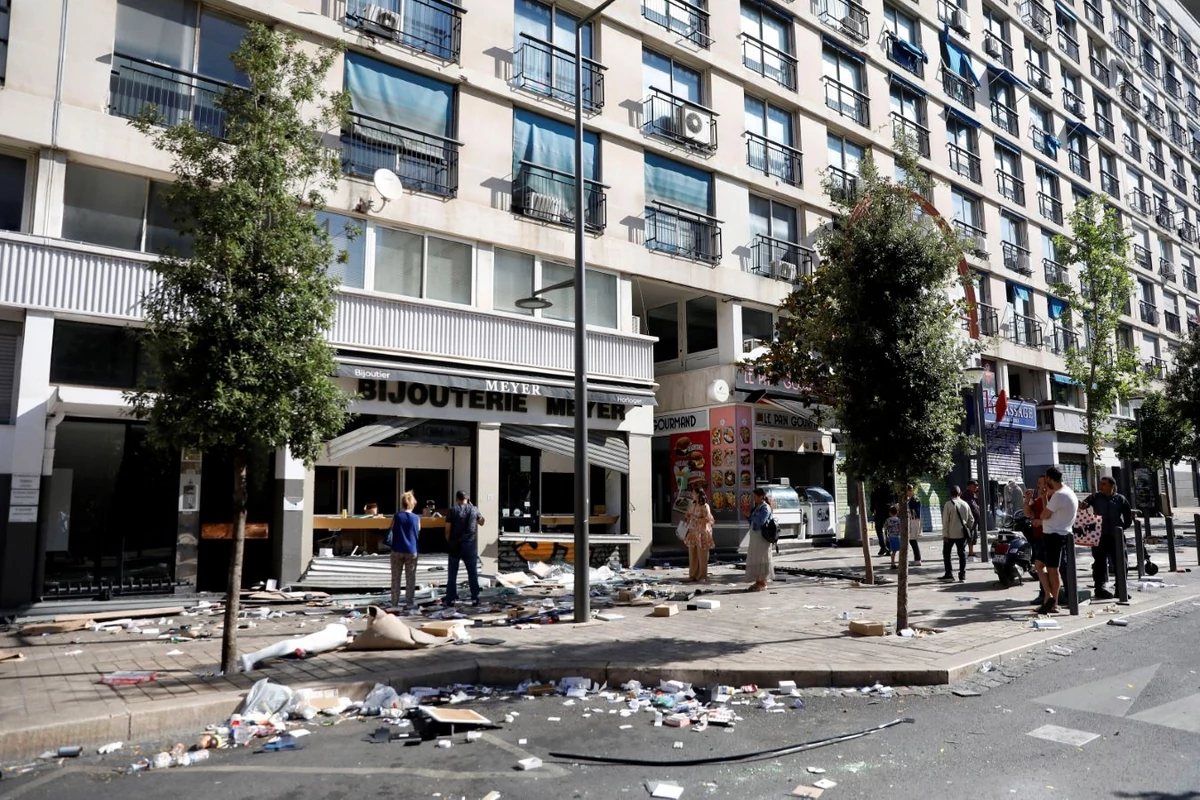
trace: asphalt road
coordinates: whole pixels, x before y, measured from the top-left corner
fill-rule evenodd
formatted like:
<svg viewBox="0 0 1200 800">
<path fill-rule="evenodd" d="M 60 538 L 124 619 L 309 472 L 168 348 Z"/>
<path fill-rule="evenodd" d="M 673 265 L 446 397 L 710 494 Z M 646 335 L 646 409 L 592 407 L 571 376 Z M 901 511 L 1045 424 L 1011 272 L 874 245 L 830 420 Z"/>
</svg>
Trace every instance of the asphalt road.
<svg viewBox="0 0 1200 800">
<path fill-rule="evenodd" d="M 473 743 L 456 734 L 451 748 L 366 743 L 363 738 L 380 723 L 349 721 L 315 730 L 303 751 L 259 754 L 246 750 L 216 751 L 207 765 L 126 775 L 117 774 L 129 756 L 88 757 L 0 784 L 0 799 L 126 800 L 133 797 L 280 800 L 336 800 L 340 798 L 480 798 L 495 790 L 508 800 L 651 797 L 645 781 L 672 781 L 683 787 L 683 798 L 780 798 L 823 777 L 837 783 L 823 798 L 1137 798 L 1141 800 L 1200 800 L 1200 653 L 1200 608 L 1188 603 L 1133 618 L 1128 628 L 1106 627 L 1070 637 L 952 687 L 901 689 L 891 699 L 860 693 L 806 691 L 804 709 L 773 713 L 751 706 L 735 707 L 744 719 L 731 729 L 711 727 L 702 732 L 653 726 L 653 715 L 608 713 L 619 706 L 594 697 L 565 707 L 563 698 L 503 699 L 471 706 L 500 722 L 507 710 L 520 712 L 515 721 Z M 854 741 L 751 763 L 673 768 L 672 761 L 759 751 L 861 730 L 905 716 L 914 720 Z M 547 756 L 550 751 L 656 759 L 655 767 L 584 765 Z M 545 759 L 543 768 L 521 773 L 513 765 L 527 755 Z M 1034 737 L 1057 725 L 1049 734 L 1074 744 Z M 952 690 L 979 690 L 980 696 L 958 697 Z"/>
</svg>

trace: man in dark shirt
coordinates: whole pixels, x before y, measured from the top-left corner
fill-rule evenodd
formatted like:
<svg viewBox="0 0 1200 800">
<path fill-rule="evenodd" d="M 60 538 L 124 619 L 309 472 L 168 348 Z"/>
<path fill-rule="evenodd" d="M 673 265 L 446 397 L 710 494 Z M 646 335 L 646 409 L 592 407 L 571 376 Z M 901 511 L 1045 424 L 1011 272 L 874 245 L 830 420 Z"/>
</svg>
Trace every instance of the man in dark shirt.
<svg viewBox="0 0 1200 800">
<path fill-rule="evenodd" d="M 979 487 L 978 482 L 974 480 L 970 480 L 966 486 L 966 490 L 962 495 L 963 500 L 967 503 L 971 510 L 975 523 L 975 535 L 977 539 L 979 532 L 984 531 L 982 516 L 982 512 L 979 500 Z M 973 558 L 975 555 L 975 540 L 968 539 L 969 556 Z"/>
<path fill-rule="evenodd" d="M 444 602 L 445 606 L 453 606 L 457 601 L 457 581 L 459 560 L 465 564 L 472 601 L 472 605 L 479 605 L 478 556 L 477 528 L 485 522 L 478 508 L 469 502 L 469 498 L 466 492 L 460 490 L 456 494 L 456 504 L 448 511 L 448 525 L 446 531 L 449 552 L 447 581 Z"/>
<path fill-rule="evenodd" d="M 1113 571 L 1128 569 L 1124 530 L 1132 524 L 1132 509 L 1127 499 L 1116 491 L 1115 481 L 1107 476 L 1100 479 L 1100 491 L 1090 495 L 1082 501 L 1081 505 L 1091 508 L 1101 520 L 1101 537 L 1099 545 L 1092 548 L 1093 562 L 1094 598 L 1103 600 L 1114 598 L 1114 594 L 1106 588 L 1110 566 Z"/>
</svg>

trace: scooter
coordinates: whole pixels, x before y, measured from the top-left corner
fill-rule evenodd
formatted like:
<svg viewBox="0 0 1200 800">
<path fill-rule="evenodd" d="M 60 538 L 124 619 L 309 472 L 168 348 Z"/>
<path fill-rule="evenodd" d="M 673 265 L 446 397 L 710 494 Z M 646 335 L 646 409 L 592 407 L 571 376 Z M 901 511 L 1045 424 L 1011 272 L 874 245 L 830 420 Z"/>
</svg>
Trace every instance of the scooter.
<svg viewBox="0 0 1200 800">
<path fill-rule="evenodd" d="M 1023 582 L 1022 572 L 1037 580 L 1032 563 L 1032 546 L 1030 540 L 1032 533 L 1032 522 L 1019 510 L 1011 518 L 1011 529 L 999 531 L 993 539 L 989 549 L 990 560 L 999 579 L 1001 587 L 1006 589 Z"/>
</svg>

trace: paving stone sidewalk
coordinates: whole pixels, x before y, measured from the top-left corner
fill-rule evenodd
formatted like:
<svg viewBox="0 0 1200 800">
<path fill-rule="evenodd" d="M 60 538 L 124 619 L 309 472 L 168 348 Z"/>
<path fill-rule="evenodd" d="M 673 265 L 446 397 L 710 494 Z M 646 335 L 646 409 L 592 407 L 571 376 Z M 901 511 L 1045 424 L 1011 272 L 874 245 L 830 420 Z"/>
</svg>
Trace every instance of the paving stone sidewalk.
<svg viewBox="0 0 1200 800">
<path fill-rule="evenodd" d="M 1033 631 L 1031 625 L 1032 585 L 1001 590 L 989 565 L 972 562 L 965 583 L 940 583 L 941 566 L 930 561 L 911 572 L 910 625 L 937 632 L 917 638 L 851 636 L 844 617 L 889 622 L 895 621 L 896 586 L 856 586 L 845 580 L 787 576 L 763 593 L 747 593 L 741 571 L 723 565 L 711 569 L 710 596 L 722 601 L 719 611 L 684 611 L 671 618 L 653 618 L 644 606 L 615 608 L 625 619 L 605 623 L 545 625 L 527 631 L 498 626 L 473 630 L 474 635 L 503 639 L 502 645 L 453 645 L 418 651 L 328 653 L 300 661 L 276 660 L 245 676 L 204 676 L 219 662 L 219 638 L 176 644 L 128 631 L 113 634 L 88 631 L 23 638 L 18 634 L 0 635 L 0 649 L 22 651 L 25 660 L 0 664 L 0 762 L 27 756 L 61 744 L 137 741 L 178 731 L 199 730 L 235 711 L 239 695 L 263 676 L 293 687 L 380 681 L 405 686 L 461 682 L 512 685 L 528 677 L 545 679 L 577 674 L 612 682 L 668 676 L 688 681 L 770 685 L 786 677 L 802 686 L 923 685 L 944 684 L 977 671 L 977 664 L 990 660 L 998 666 L 1024 650 L 1122 616 L 1137 614 L 1200 597 L 1199 573 L 1159 573 L 1171 587 L 1132 594 L 1132 603 L 1114 612 L 1084 605 L 1080 617 L 1057 616 L 1061 630 Z M 287 637 L 305 635 L 343 617 L 332 615 L 261 620 L 238 637 L 245 653 Z M 861 569 L 861 551 L 812 549 L 785 556 L 779 565 L 824 570 Z M 114 670 L 156 670 L 157 682 L 115 689 L 98 683 L 101 675 Z M 649 576 L 683 576 L 684 570 L 654 571 Z M 347 622 L 353 632 L 364 629 L 365 620 Z M 894 577 L 885 560 L 881 575 Z M 220 617 L 202 618 L 213 628 Z"/>
</svg>

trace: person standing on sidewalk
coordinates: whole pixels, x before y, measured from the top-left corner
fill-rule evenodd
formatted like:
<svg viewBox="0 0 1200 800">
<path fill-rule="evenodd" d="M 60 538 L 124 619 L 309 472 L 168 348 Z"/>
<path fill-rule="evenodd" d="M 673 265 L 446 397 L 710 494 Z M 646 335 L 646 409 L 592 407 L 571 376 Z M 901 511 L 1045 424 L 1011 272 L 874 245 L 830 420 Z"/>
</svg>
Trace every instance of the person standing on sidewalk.
<svg viewBox="0 0 1200 800">
<path fill-rule="evenodd" d="M 689 557 L 689 583 L 707 583 L 709 552 L 714 545 L 712 530 L 714 519 L 703 489 L 694 489 L 691 506 L 686 514 L 687 530 L 685 541 Z"/>
<path fill-rule="evenodd" d="M 885 528 L 889 515 L 889 510 L 894 501 L 894 496 L 887 483 L 875 487 L 871 495 L 871 502 L 875 528 L 879 545 L 878 556 L 886 556 L 890 554 Z"/>
<path fill-rule="evenodd" d="M 1032 604 L 1040 607 L 1048 597 L 1047 586 L 1046 564 L 1043 547 L 1043 524 L 1042 515 L 1048 495 L 1048 488 L 1045 475 L 1037 477 L 1036 491 L 1026 490 L 1024 498 L 1024 511 L 1026 518 L 1030 520 L 1031 530 L 1030 542 L 1033 567 L 1039 581 L 1039 594 Z"/>
<path fill-rule="evenodd" d="M 1061 471 L 1056 467 L 1049 467 L 1044 474 L 1051 493 L 1041 514 L 1043 521 L 1043 556 L 1046 564 L 1048 597 L 1038 609 L 1038 613 L 1049 614 L 1058 612 L 1058 598 L 1062 582 L 1060 570 L 1064 549 L 1071 541 L 1074 520 L 1078 510 L 1078 499 L 1073 490 L 1063 483 Z"/>
<path fill-rule="evenodd" d="M 922 562 L 919 539 L 922 529 L 922 505 L 920 500 L 916 497 L 915 488 L 912 484 L 907 484 L 906 489 L 907 505 L 908 509 L 909 541 L 913 555 L 913 566 L 919 567 L 923 566 Z M 903 553 L 900 557 L 907 558 L 907 554 Z"/>
<path fill-rule="evenodd" d="M 478 508 L 469 502 L 469 498 L 466 492 L 460 490 L 456 494 L 456 502 L 448 514 L 448 524 L 446 533 L 449 553 L 448 560 L 448 571 L 444 603 L 448 608 L 457 602 L 457 581 L 459 560 L 465 564 L 471 596 L 472 605 L 479 605 L 478 558 L 477 529 L 486 522 Z"/>
<path fill-rule="evenodd" d="M 761 591 L 765 589 L 769 580 L 773 579 L 773 571 L 771 545 L 763 535 L 763 529 L 774 514 L 764 488 L 755 488 L 753 494 L 755 504 L 749 516 L 750 530 L 746 561 L 746 577 L 752 582 L 747 591 Z"/>
<path fill-rule="evenodd" d="M 412 491 L 406 491 L 400 498 L 401 510 L 394 515 L 387 537 L 387 543 L 391 550 L 390 562 L 391 580 L 391 608 L 399 608 L 399 582 L 403 571 L 405 583 L 405 608 L 410 609 L 414 606 L 415 585 L 420 519 L 413 511 L 416 506 L 416 498 Z"/>
<path fill-rule="evenodd" d="M 982 511 L 979 499 L 979 484 L 973 479 L 966 484 L 966 491 L 962 494 L 963 499 L 970 508 L 974 519 L 974 536 L 967 539 L 968 553 L 969 557 L 974 558 L 976 554 L 975 549 L 975 544 L 980 533 L 984 530 L 983 526 Z"/>
<path fill-rule="evenodd" d="M 1082 506 L 1091 508 L 1101 520 L 1101 536 L 1099 544 L 1092 548 L 1093 564 L 1094 598 L 1103 600 L 1114 599 L 1114 594 L 1106 589 L 1110 565 L 1113 572 L 1121 570 L 1129 571 L 1125 543 L 1124 530 L 1132 524 L 1133 512 L 1128 500 L 1117 491 L 1114 479 L 1107 476 L 1100 479 L 1098 492 L 1091 494 L 1081 502 Z"/>
<path fill-rule="evenodd" d="M 958 579 L 960 583 L 965 582 L 965 569 L 966 563 L 965 544 L 968 539 L 973 520 L 970 507 L 961 497 L 961 490 L 957 485 L 950 488 L 950 498 L 945 504 L 942 511 L 943 533 L 943 559 L 945 571 L 939 580 L 946 581 L 953 581 L 952 566 L 952 550 L 957 549 L 959 566 Z"/>
</svg>

